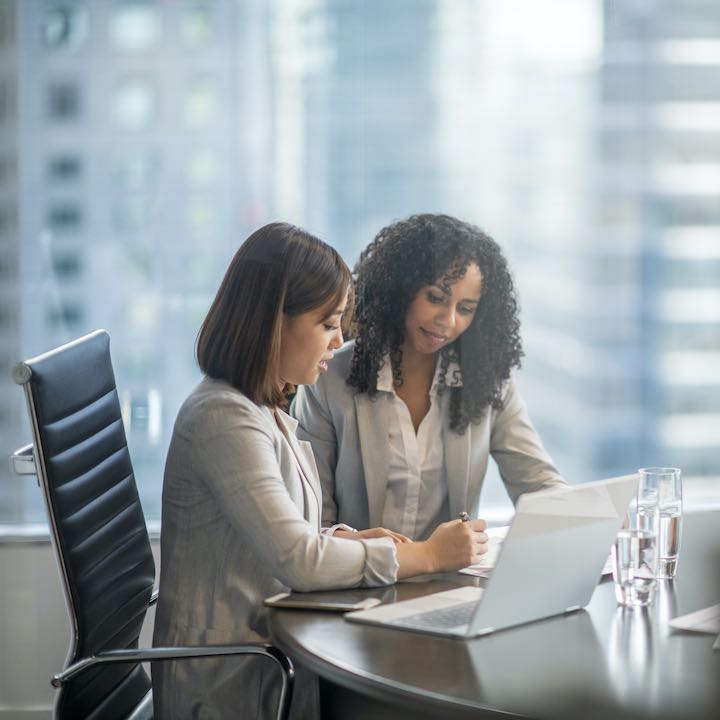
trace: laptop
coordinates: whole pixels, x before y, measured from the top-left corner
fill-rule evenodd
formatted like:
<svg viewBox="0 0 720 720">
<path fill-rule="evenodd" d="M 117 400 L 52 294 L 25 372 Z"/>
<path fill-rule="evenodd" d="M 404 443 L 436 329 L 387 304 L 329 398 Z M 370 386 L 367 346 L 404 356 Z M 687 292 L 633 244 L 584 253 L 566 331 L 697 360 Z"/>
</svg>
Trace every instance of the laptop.
<svg viewBox="0 0 720 720">
<path fill-rule="evenodd" d="M 505 628 L 580 609 L 588 604 L 599 579 L 613 541 L 639 485 L 639 474 L 619 477 L 572 486 L 564 486 L 522 495 L 518 501 L 514 518 L 493 570 L 484 588 L 465 586 L 413 599 L 346 614 L 345 618 L 349 621 L 416 631 L 445 636 L 474 637 Z"/>
</svg>

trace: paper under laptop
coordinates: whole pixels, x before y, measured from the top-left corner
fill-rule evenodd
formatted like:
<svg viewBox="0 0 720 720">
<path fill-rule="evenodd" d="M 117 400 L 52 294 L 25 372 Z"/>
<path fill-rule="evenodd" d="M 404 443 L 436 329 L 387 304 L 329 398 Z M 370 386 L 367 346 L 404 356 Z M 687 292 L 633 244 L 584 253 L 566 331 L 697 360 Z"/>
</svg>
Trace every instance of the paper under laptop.
<svg viewBox="0 0 720 720">
<path fill-rule="evenodd" d="M 467 586 L 345 615 L 346 620 L 442 635 L 472 637 L 578 609 L 587 605 L 598 582 L 611 545 L 639 485 L 639 474 L 634 474 L 573 486 L 558 487 L 520 496 L 509 532 L 503 543 L 495 566 L 485 588 Z"/>
</svg>

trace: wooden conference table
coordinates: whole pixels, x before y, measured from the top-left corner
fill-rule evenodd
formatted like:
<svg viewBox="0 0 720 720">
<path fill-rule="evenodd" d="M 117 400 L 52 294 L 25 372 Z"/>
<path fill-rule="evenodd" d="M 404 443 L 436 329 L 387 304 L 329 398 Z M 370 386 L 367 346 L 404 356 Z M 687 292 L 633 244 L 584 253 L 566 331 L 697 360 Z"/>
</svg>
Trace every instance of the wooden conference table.
<svg viewBox="0 0 720 720">
<path fill-rule="evenodd" d="M 720 718 L 720 651 L 713 651 L 713 635 L 675 631 L 668 627 L 668 620 L 720 602 L 720 511 L 685 515 L 678 573 L 674 582 L 662 581 L 653 606 L 647 609 L 624 610 L 616 605 L 612 580 L 604 577 L 585 610 L 468 640 L 449 639 L 400 630 L 350 624 L 338 613 L 298 610 L 271 610 L 270 623 L 272 640 L 297 662 L 321 676 L 323 718 L 373 718 L 491 718 L 521 716 L 543 718 L 676 718 L 684 720 Z M 388 602 L 401 600 L 463 584 L 484 584 L 484 580 L 453 573 L 402 582 L 391 588 L 368 589 L 367 594 Z"/>
</svg>

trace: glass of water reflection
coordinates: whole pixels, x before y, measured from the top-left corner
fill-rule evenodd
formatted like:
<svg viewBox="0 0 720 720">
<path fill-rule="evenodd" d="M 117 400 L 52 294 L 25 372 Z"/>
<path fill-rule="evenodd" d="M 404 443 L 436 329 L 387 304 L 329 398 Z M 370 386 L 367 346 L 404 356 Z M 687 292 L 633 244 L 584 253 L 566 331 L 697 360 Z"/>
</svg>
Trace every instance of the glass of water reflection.
<svg viewBox="0 0 720 720">
<path fill-rule="evenodd" d="M 656 533 L 658 542 L 658 578 L 671 579 L 675 577 L 680 545 L 682 521 L 682 491 L 681 470 L 677 468 L 659 467 L 639 468 L 641 478 L 637 498 L 638 526 L 652 530 Z"/>
<path fill-rule="evenodd" d="M 655 531 L 630 526 L 619 530 L 611 550 L 613 575 L 617 603 L 629 607 L 640 607 L 650 605 L 653 600 L 657 583 L 656 577 L 658 561 L 658 546 Z"/>
</svg>

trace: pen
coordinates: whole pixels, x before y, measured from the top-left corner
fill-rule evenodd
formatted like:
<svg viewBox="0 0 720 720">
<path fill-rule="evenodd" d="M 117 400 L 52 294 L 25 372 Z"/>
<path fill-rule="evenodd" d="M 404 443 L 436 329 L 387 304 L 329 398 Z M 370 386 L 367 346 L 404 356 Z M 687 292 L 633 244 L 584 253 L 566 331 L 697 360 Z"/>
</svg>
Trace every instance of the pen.
<svg viewBox="0 0 720 720">
<path fill-rule="evenodd" d="M 467 512 L 463 511 L 459 514 L 459 518 L 460 518 L 462 522 L 467 522 L 471 519 L 470 518 Z"/>
</svg>

